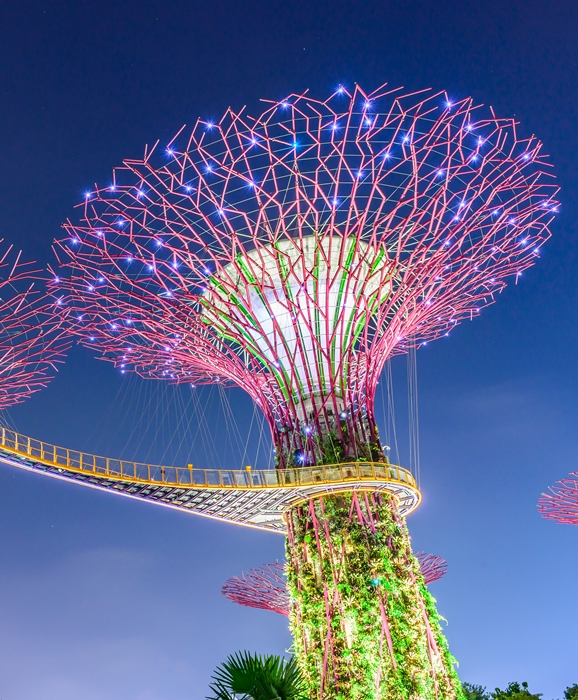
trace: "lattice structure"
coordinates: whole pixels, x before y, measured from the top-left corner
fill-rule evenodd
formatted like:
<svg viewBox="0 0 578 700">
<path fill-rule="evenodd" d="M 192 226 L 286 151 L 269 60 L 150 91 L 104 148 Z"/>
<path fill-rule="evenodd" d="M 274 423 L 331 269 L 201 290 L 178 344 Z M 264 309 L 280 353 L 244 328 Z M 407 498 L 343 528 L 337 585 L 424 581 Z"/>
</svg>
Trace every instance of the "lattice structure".
<svg viewBox="0 0 578 700">
<path fill-rule="evenodd" d="M 183 130 L 162 153 L 157 148 L 115 170 L 113 184 L 87 193 L 82 223 L 66 223 L 67 237 L 57 243 L 57 254 L 71 273 L 56 284 L 59 304 L 76 334 L 123 370 L 176 382 L 237 384 L 247 391 L 264 411 L 271 428 L 280 466 L 346 459 L 380 453 L 372 406 L 376 384 L 387 357 L 450 332 L 461 319 L 474 317 L 504 287 L 506 278 L 516 279 L 535 260 L 547 235 L 546 225 L 557 209 L 555 185 L 546 178 L 540 143 L 534 138 L 518 139 L 515 122 L 482 115 L 469 99 L 450 104 L 444 94 L 400 96 L 384 88 L 367 95 L 358 87 L 351 96 L 341 89 L 324 103 L 299 94 L 273 104 L 256 118 L 229 110 L 218 124 L 199 121 L 187 136 Z M 338 437 L 322 444 L 329 433 Z"/>
<path fill-rule="evenodd" d="M 285 616 L 289 614 L 290 603 L 282 564 L 277 562 L 270 564 L 266 564 L 256 569 L 250 569 L 239 577 L 235 576 L 227 580 L 222 589 L 223 595 L 233 602 L 244 606 L 272 611 Z"/>
<path fill-rule="evenodd" d="M 12 246 L 4 246 L 0 256 L 0 410 L 22 401 L 38 390 L 44 387 L 64 355 L 70 343 L 58 329 L 57 320 L 53 313 L 54 302 L 44 296 L 39 287 L 41 273 L 30 263 L 22 262 L 20 252 L 15 252 Z"/>
<path fill-rule="evenodd" d="M 421 572 L 427 586 L 439 580 L 447 573 L 448 565 L 446 561 L 440 556 L 423 552 L 417 552 L 415 555 L 419 563 Z"/>
<path fill-rule="evenodd" d="M 290 600 L 288 594 L 283 564 L 275 562 L 242 573 L 241 577 L 235 576 L 227 580 L 222 589 L 223 595 L 232 602 L 248 607 L 267 610 L 288 616 L 290 609 Z M 447 562 L 439 556 L 423 552 L 415 553 L 415 555 L 420 565 L 420 570 L 427 586 L 440 579 L 447 573 Z"/>
<path fill-rule="evenodd" d="M 560 523 L 578 525 L 578 472 L 569 473 L 570 478 L 566 478 L 555 483 L 555 485 L 549 488 L 550 493 L 542 494 L 538 502 L 538 509 L 541 515 L 545 518 L 554 520 Z"/>
<path fill-rule="evenodd" d="M 63 272 L 54 282 L 54 292 L 65 322 L 81 340 L 125 371 L 178 383 L 238 385 L 250 394 L 268 420 L 280 471 L 306 465 L 386 463 L 375 422 L 373 396 L 386 359 L 451 332 L 462 319 L 473 317 L 536 259 L 558 206 L 539 140 L 519 137 L 515 122 L 478 109 L 469 98 L 452 103 L 444 93 L 402 94 L 384 87 L 367 94 L 357 87 L 351 94 L 341 87 L 324 102 L 299 94 L 269 105 L 256 118 L 229 110 L 217 124 L 199 120 L 190 132 L 183 129 L 165 149 L 154 148 L 115 170 L 112 182 L 87 194 L 80 221 L 69 221 L 56 248 Z M 399 504 L 393 492 L 366 490 L 345 476 L 337 493 L 322 490 L 287 509 L 289 586 L 294 604 L 291 619 L 299 659 L 313 698 L 355 700 L 418 697 L 428 700 L 457 697 L 461 690 L 439 625 L 435 605 L 416 570 Z M 368 565 L 378 567 L 375 586 L 364 578 Z M 392 597 L 381 578 L 398 591 Z"/>
</svg>

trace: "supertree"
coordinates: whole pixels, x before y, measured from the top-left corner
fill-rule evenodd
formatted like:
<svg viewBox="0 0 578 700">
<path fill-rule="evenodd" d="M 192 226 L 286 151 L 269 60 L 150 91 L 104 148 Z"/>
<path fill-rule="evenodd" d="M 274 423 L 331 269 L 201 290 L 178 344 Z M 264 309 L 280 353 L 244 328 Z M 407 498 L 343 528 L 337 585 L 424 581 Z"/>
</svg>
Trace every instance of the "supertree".
<svg viewBox="0 0 578 700">
<path fill-rule="evenodd" d="M 290 609 L 290 600 L 287 590 L 286 579 L 283 572 L 284 566 L 278 562 L 270 564 L 265 564 L 260 567 L 243 572 L 240 577 L 235 576 L 227 580 L 222 588 L 222 594 L 229 600 L 237 604 L 253 608 L 268 610 L 288 617 Z"/>
<path fill-rule="evenodd" d="M 54 314 L 54 302 L 44 294 L 40 288 L 42 273 L 32 263 L 23 261 L 21 252 L 16 252 L 11 245 L 3 245 L 0 255 L 0 410 L 21 402 L 46 385 L 57 364 L 62 361 L 70 342 L 58 327 L 57 319 Z"/>
<path fill-rule="evenodd" d="M 264 564 L 260 568 L 250 569 L 239 576 L 235 576 L 227 580 L 222 588 L 222 594 L 230 601 L 243 606 L 271 611 L 286 616 L 290 615 L 290 599 L 288 595 L 283 563 L 275 562 L 270 564 Z M 425 584 L 428 585 L 442 578 L 447 572 L 447 562 L 439 556 L 423 552 L 415 553 Z"/>
<path fill-rule="evenodd" d="M 374 415 L 375 387 L 387 358 L 450 333 L 462 319 L 471 318 L 536 260 L 556 209 L 556 186 L 547 176 L 539 140 L 518 137 L 515 121 L 480 111 L 469 98 L 452 102 L 445 93 L 421 92 L 403 96 L 384 87 L 370 93 L 340 88 L 324 102 L 302 94 L 271 103 L 255 118 L 229 109 L 218 123 L 199 120 L 188 133 L 183 128 L 165 149 L 153 148 L 116 169 L 111 183 L 87 193 L 80 220 L 65 223 L 66 236 L 55 245 L 63 272 L 55 293 L 67 323 L 80 339 L 125 371 L 178 383 L 218 383 L 243 387 L 262 410 L 270 426 L 278 470 L 293 474 L 295 466 L 339 465 L 345 478 L 286 509 L 288 580 L 295 651 L 313 697 L 329 699 L 386 698 L 454 698 L 462 693 L 433 601 L 423 581 L 394 492 L 357 487 L 347 464 L 385 464 Z"/>
<path fill-rule="evenodd" d="M 427 586 L 439 580 L 447 573 L 448 565 L 446 561 L 440 556 L 424 552 L 417 552 L 415 555 L 419 563 L 420 571 Z"/>
<path fill-rule="evenodd" d="M 575 478 L 566 478 L 555 483 L 555 485 L 549 488 L 550 493 L 545 493 L 539 498 L 538 505 L 538 510 L 543 517 L 561 523 L 578 525 L 578 472 L 573 472 L 568 475 Z"/>
</svg>

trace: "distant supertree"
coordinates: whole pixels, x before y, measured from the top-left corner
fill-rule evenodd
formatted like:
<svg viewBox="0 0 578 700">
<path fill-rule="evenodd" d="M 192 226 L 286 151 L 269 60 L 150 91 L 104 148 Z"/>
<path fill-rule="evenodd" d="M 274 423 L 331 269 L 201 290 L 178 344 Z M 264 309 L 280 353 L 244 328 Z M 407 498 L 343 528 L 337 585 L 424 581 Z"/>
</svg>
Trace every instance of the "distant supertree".
<svg viewBox="0 0 578 700">
<path fill-rule="evenodd" d="M 222 594 L 231 601 L 240 605 L 254 608 L 267 610 L 287 616 L 289 615 L 290 601 L 287 589 L 286 579 L 283 572 L 283 564 L 277 562 L 270 564 L 264 564 L 260 568 L 250 569 L 239 577 L 235 576 L 227 580 L 222 588 Z"/>
<path fill-rule="evenodd" d="M 12 246 L 5 245 L 0 253 L 0 409 L 4 409 L 22 401 L 45 385 L 71 343 L 58 328 L 57 319 L 54 313 L 54 301 L 43 294 L 40 288 L 41 272 L 31 263 L 22 262 L 20 252 L 15 252 Z"/>
<path fill-rule="evenodd" d="M 566 478 L 555 483 L 555 485 L 549 488 L 550 493 L 542 494 L 538 502 L 538 510 L 543 517 L 561 523 L 578 525 L 578 472 L 573 472 L 568 475 L 575 478 Z"/>
<path fill-rule="evenodd" d="M 248 607 L 267 610 L 283 615 L 288 616 L 290 612 L 290 604 L 283 564 L 275 562 L 242 573 L 240 577 L 235 576 L 227 580 L 222 588 L 222 594 L 231 601 L 237 604 Z M 426 586 L 442 578 L 447 572 L 448 566 L 446 561 L 439 556 L 423 552 L 414 554 L 418 560 Z"/>
<path fill-rule="evenodd" d="M 415 555 L 419 562 L 421 572 L 427 586 L 439 580 L 447 573 L 448 565 L 446 561 L 440 556 L 424 552 L 417 552 Z"/>
<path fill-rule="evenodd" d="M 462 319 L 471 319 L 536 260 L 559 204 L 538 139 L 518 137 L 516 121 L 481 112 L 469 99 L 453 101 L 444 93 L 419 92 L 406 95 L 384 87 L 367 94 L 358 86 L 351 94 L 341 87 L 324 102 L 303 94 L 268 104 L 256 117 L 229 109 L 218 123 L 199 120 L 189 132 L 182 130 L 161 153 L 156 147 L 116 169 L 111 183 L 93 189 L 82 204 L 82 219 L 65 223 L 66 236 L 55 245 L 63 270 L 57 297 L 71 330 L 122 370 L 177 383 L 217 383 L 242 387 L 262 410 L 271 429 L 277 468 L 296 484 L 302 467 L 319 488 L 286 507 L 288 581 L 295 652 L 313 698 L 452 700 L 462 692 L 433 601 L 419 574 L 401 509 L 400 488 L 417 496 L 410 476 L 364 488 L 355 474 L 374 474 L 387 464 L 376 425 L 374 402 L 377 383 L 388 358 L 450 333 Z"/>
</svg>

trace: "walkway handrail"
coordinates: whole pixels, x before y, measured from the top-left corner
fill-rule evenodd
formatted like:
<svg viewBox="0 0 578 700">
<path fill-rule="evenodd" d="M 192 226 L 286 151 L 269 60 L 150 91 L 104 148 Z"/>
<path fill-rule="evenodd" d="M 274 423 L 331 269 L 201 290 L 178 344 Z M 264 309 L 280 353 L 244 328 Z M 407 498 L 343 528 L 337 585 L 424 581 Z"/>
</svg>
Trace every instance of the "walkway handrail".
<svg viewBox="0 0 578 700">
<path fill-rule="evenodd" d="M 252 489 L 323 485 L 350 480 L 357 482 L 381 480 L 393 481 L 417 488 L 413 475 L 403 467 L 381 462 L 353 462 L 276 470 L 223 470 L 195 468 L 191 465 L 187 467 L 161 466 L 99 456 L 56 446 L 18 433 L 6 427 L 0 427 L 0 451 L 65 471 L 112 480 L 187 489 L 191 488 Z"/>
</svg>

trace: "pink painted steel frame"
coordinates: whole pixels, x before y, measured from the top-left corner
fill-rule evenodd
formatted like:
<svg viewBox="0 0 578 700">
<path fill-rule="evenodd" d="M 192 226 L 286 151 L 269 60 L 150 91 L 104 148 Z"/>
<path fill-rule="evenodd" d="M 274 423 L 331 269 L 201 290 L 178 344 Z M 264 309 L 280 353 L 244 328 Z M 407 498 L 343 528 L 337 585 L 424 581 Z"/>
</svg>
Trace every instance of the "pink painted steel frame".
<svg viewBox="0 0 578 700">
<path fill-rule="evenodd" d="M 0 410 L 19 403 L 46 385 L 59 362 L 63 361 L 64 355 L 71 343 L 58 328 L 57 319 L 53 314 L 54 303 L 41 292 L 39 285 L 42 275 L 34 266 L 21 260 L 21 252 L 15 252 L 12 246 L 8 246 L 0 254 Z"/>
<path fill-rule="evenodd" d="M 440 556 L 423 552 L 417 552 L 415 555 L 419 562 L 421 572 L 427 586 L 439 580 L 447 573 L 448 565 L 446 561 Z"/>
<path fill-rule="evenodd" d="M 239 577 L 235 576 L 227 580 L 222 589 L 222 594 L 231 601 L 240 605 L 259 609 L 263 609 L 287 616 L 289 612 L 290 603 L 282 564 L 276 562 L 271 564 L 266 564 L 256 569 L 250 569 Z"/>
<path fill-rule="evenodd" d="M 66 238 L 56 242 L 56 252 L 67 273 L 53 285 L 59 308 L 73 332 L 123 370 L 174 382 L 235 384 L 246 390 L 265 413 L 277 448 L 312 455 L 311 436 L 302 435 L 298 398 L 289 396 L 296 386 L 294 369 L 280 377 L 273 344 L 267 356 L 257 357 L 245 329 L 265 335 L 250 307 L 249 290 L 256 289 L 267 308 L 268 279 L 254 262 L 248 273 L 246 258 L 254 250 L 257 260 L 281 241 L 292 241 L 303 263 L 303 240 L 312 235 L 332 246 L 334 240 L 353 240 L 357 256 L 382 256 L 375 272 L 392 290 L 377 307 L 369 292 L 358 294 L 352 332 L 332 377 L 336 390 L 323 398 L 311 419 L 313 437 L 339 409 L 338 393 L 348 410 L 343 427 L 366 442 L 377 441 L 373 413 L 374 396 L 380 373 L 388 357 L 449 333 L 463 318 L 472 318 L 503 289 L 509 276 L 515 280 L 534 262 L 548 233 L 547 225 L 558 209 L 555 184 L 545 170 L 548 166 L 536 137 L 519 139 L 515 120 L 497 118 L 491 110 L 485 117 L 469 98 L 450 104 L 446 94 L 421 92 L 403 96 L 383 87 L 369 94 L 358 87 L 350 94 L 341 88 L 324 102 L 299 94 L 271 104 L 257 118 L 228 110 L 218 124 L 199 120 L 187 136 L 183 128 L 162 154 L 157 147 L 146 149 L 143 159 L 127 160 L 114 173 L 112 184 L 96 188 L 85 198 L 82 221 L 65 223 Z M 301 313 L 295 331 L 304 326 L 319 356 L 327 355 L 312 318 Z M 239 323 L 238 283 L 231 271 L 243 284 L 246 327 Z M 207 322 L 207 313 L 223 318 L 228 330 L 226 338 Z M 324 324 L 330 313 L 312 297 L 307 302 Z M 268 290 L 293 313 L 298 309 L 276 290 Z M 222 289 L 220 308 L 210 290 Z"/>
<path fill-rule="evenodd" d="M 560 523 L 578 525 L 578 472 L 573 472 L 568 475 L 575 478 L 566 478 L 555 483 L 555 485 L 549 488 L 550 493 L 542 494 L 538 502 L 538 510 L 543 517 Z"/>
</svg>

